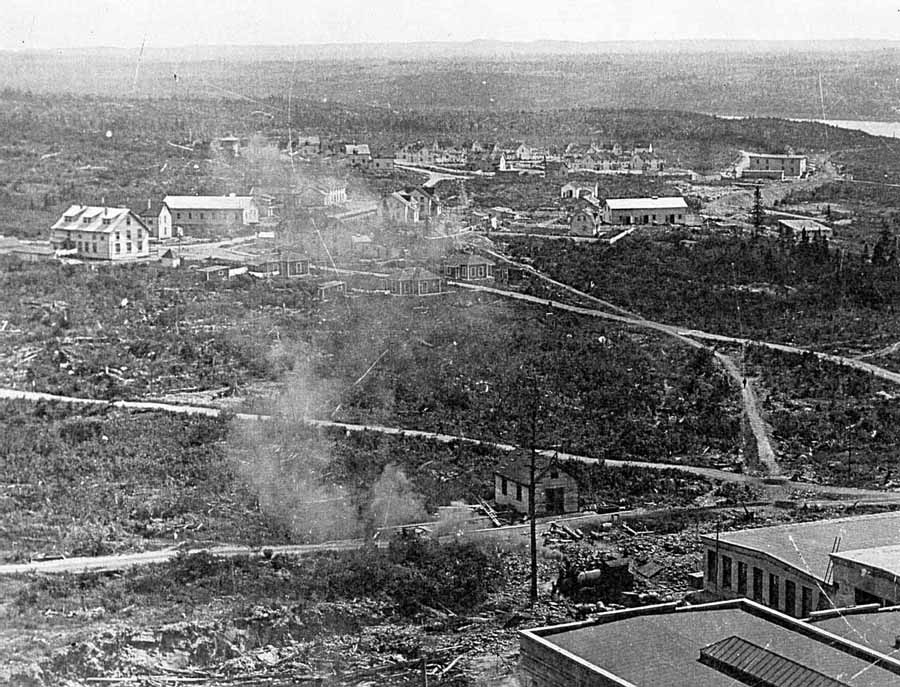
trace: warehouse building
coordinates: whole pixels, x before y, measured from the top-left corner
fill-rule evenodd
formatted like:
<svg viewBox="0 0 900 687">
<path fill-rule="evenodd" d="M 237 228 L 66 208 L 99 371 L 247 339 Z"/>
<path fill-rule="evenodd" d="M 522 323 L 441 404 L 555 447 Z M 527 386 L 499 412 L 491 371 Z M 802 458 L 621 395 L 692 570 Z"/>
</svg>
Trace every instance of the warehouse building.
<svg viewBox="0 0 900 687">
<path fill-rule="evenodd" d="M 688 213 L 688 207 L 683 197 L 652 197 L 648 198 L 632 198 L 610 199 L 605 200 L 601 210 L 604 223 L 618 225 L 644 225 L 679 224 L 684 222 Z"/>
<path fill-rule="evenodd" d="M 848 687 L 852 686 L 881 687 L 900 684 L 900 660 L 827 630 L 789 617 L 748 600 L 734 600 L 679 608 L 675 603 L 607 612 L 587 621 L 521 631 L 519 674 L 521 687 L 658 687 Z"/>
<path fill-rule="evenodd" d="M 742 176 L 748 177 L 763 176 L 770 178 L 775 175 L 779 178 L 785 178 L 789 177 L 798 178 L 805 174 L 807 167 L 807 157 L 802 155 L 761 154 L 757 153 L 746 153 L 746 161 Z"/>
<path fill-rule="evenodd" d="M 704 589 L 717 598 L 745 597 L 796 617 L 808 617 L 814 611 L 840 606 L 875 602 L 885 606 L 900 603 L 900 511 L 730 532 L 703 536 L 704 556 Z"/>
</svg>

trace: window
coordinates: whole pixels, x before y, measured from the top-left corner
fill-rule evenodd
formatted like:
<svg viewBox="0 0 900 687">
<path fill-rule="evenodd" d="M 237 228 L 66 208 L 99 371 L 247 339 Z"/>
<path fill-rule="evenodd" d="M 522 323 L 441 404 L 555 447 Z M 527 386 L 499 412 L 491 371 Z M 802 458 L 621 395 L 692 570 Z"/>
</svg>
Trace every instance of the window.
<svg viewBox="0 0 900 687">
<path fill-rule="evenodd" d="M 726 589 L 731 589 L 732 585 L 732 559 L 728 556 L 722 556 L 722 587 Z"/>
<path fill-rule="evenodd" d="M 188 219 L 192 219 L 192 213 L 190 212 L 188 212 Z"/>
<path fill-rule="evenodd" d="M 804 586 L 801 589 L 801 611 L 800 616 L 805 618 L 809 616 L 812 611 L 812 589 Z"/>
<path fill-rule="evenodd" d="M 107 217 L 103 217 L 105 218 L 102 218 L 102 223 L 105 225 L 110 225 L 111 223 L 111 218 Z"/>
<path fill-rule="evenodd" d="M 200 218 L 201 220 L 205 219 L 205 217 L 204 213 L 201 212 L 200 214 Z"/>
<path fill-rule="evenodd" d="M 130 216 L 126 216 L 126 225 L 130 226 L 131 224 Z"/>
<path fill-rule="evenodd" d="M 83 219 L 83 223 L 85 224 L 89 224 L 91 220 L 91 218 L 86 216 Z"/>
<path fill-rule="evenodd" d="M 739 561 L 737 564 L 737 591 L 739 595 L 746 596 L 747 594 L 747 564 Z"/>
<path fill-rule="evenodd" d="M 773 608 L 779 608 L 779 580 L 778 576 L 770 573 L 769 576 L 768 605 Z"/>
<path fill-rule="evenodd" d="M 763 598 L 763 572 L 759 568 L 753 567 L 752 594 L 752 599 L 758 602 L 762 602 Z"/>
<path fill-rule="evenodd" d="M 121 244 L 119 243 L 115 243 L 114 245 L 114 249 L 115 253 L 120 253 L 121 251 Z"/>
<path fill-rule="evenodd" d="M 176 215 L 176 219 L 181 219 L 181 212 L 177 212 Z"/>
<path fill-rule="evenodd" d="M 552 468 L 549 474 L 549 475 L 551 479 L 558 479 L 559 477 L 559 473 L 558 469 L 554 467 L 555 468 Z"/>
<path fill-rule="evenodd" d="M 128 241 L 126 244 L 126 252 L 132 252 L 132 250 L 133 250 L 131 241 Z"/>
<path fill-rule="evenodd" d="M 711 583 L 717 586 L 717 572 L 718 568 L 717 563 L 717 557 L 716 552 L 712 550 L 707 550 L 707 584 Z"/>
<path fill-rule="evenodd" d="M 507 495 L 508 491 L 508 485 L 506 477 L 501 477 L 501 491 L 502 495 Z"/>
<path fill-rule="evenodd" d="M 784 609 L 786 613 L 792 616 L 796 614 L 796 585 L 794 581 L 790 580 L 785 580 L 785 598 Z"/>
<path fill-rule="evenodd" d="M 522 487 L 520 484 L 516 484 L 516 500 L 518 501 L 522 501 Z"/>
</svg>

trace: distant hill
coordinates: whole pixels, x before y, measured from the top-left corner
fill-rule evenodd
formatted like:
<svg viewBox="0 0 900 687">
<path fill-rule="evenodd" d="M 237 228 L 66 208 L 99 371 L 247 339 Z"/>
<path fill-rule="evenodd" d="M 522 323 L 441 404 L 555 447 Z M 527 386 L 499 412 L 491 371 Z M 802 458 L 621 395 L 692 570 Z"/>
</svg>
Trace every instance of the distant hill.
<svg viewBox="0 0 900 687">
<path fill-rule="evenodd" d="M 468 43 L 442 43 L 275 46 L 220 46 L 146 50 L 140 59 L 137 50 L 110 49 L 0 52 L 0 87 L 38 92 L 145 97 L 263 98 L 292 91 L 296 97 L 399 110 L 532 110 L 589 107 L 658 108 L 740 115 L 879 120 L 900 120 L 900 42 L 867 41 L 799 42 L 702 42 L 574 43 L 560 42 L 514 43 L 476 41 Z"/>
<path fill-rule="evenodd" d="M 870 40 L 779 41 L 723 40 L 605 41 L 568 41 L 546 40 L 517 42 L 481 39 L 462 42 L 369 43 L 276 45 L 219 45 L 171 47 L 165 48 L 146 46 L 143 59 L 176 62 L 214 60 L 267 61 L 365 59 L 442 59 L 576 55 L 686 53 L 832 53 L 867 52 L 900 49 L 900 41 Z M 0 51 L 0 56 L 7 54 L 42 56 L 119 58 L 134 59 L 139 50 L 109 47 L 18 51 Z"/>
</svg>

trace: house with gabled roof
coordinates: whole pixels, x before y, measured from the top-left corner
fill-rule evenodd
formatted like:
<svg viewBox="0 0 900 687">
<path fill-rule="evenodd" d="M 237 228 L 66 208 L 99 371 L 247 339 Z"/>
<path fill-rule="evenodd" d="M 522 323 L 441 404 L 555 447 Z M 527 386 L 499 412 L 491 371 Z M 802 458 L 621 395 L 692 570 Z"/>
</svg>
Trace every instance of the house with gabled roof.
<svg viewBox="0 0 900 687">
<path fill-rule="evenodd" d="M 256 226 L 259 222 L 259 209 L 253 196 L 239 196 L 232 194 L 225 196 L 165 196 L 159 217 L 159 232 L 171 236 L 180 229 L 182 233 L 225 231 L 242 227 Z"/>
<path fill-rule="evenodd" d="M 117 261 L 134 260 L 148 257 L 150 231 L 138 215 L 128 208 L 114 207 L 88 206 L 72 204 L 51 228 L 51 244 L 55 250 L 74 250 L 72 257 L 91 259 Z"/>
<path fill-rule="evenodd" d="M 301 135 L 293 142 L 294 151 L 304 156 L 310 156 L 319 155 L 322 150 L 322 145 L 320 137 L 315 135 L 311 135 L 305 136 Z"/>
<path fill-rule="evenodd" d="M 171 225 L 164 227 L 162 232 L 160 231 L 159 216 L 162 209 L 163 202 L 147 198 L 146 206 L 142 206 L 136 213 L 149 230 L 152 238 L 159 239 L 164 239 L 171 238 Z"/>
<path fill-rule="evenodd" d="M 416 223 L 420 221 L 419 206 L 417 202 L 413 201 L 409 193 L 405 191 L 398 191 L 390 194 L 383 199 L 382 204 L 382 209 L 383 217 L 389 221 L 401 224 L 405 224 Z"/>
<path fill-rule="evenodd" d="M 576 478 L 567 467 L 556 458 L 539 455 L 535 457 L 534 481 L 535 485 L 535 514 L 539 516 L 546 515 L 554 515 L 577 511 L 579 507 L 579 486 Z M 531 455 L 519 455 L 498 466 L 494 471 L 495 493 L 494 502 L 499 506 L 508 506 L 519 512 L 529 513 L 529 489 L 531 482 Z"/>
<path fill-rule="evenodd" d="M 442 278 L 438 275 L 431 272 L 421 267 L 411 267 L 391 271 L 384 279 L 385 289 L 394 295 L 411 296 L 422 296 L 442 293 Z"/>
<path fill-rule="evenodd" d="M 368 144 L 357 144 L 345 144 L 344 149 L 344 154 L 352 167 L 368 168 L 371 162 L 372 158 L 370 147 Z"/>
</svg>

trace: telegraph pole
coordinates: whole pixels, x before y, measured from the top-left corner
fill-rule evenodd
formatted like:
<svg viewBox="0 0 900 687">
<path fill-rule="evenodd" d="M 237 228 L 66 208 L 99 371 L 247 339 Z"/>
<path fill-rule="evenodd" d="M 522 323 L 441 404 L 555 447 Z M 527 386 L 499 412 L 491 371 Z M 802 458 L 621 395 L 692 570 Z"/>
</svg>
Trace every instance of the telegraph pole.
<svg viewBox="0 0 900 687">
<path fill-rule="evenodd" d="M 532 377 L 533 391 L 533 400 L 531 411 L 530 459 L 529 500 L 530 544 L 530 602 L 532 606 L 538 601 L 537 570 L 536 514 L 535 500 L 536 488 L 536 446 L 537 404 L 537 381 Z"/>
</svg>

